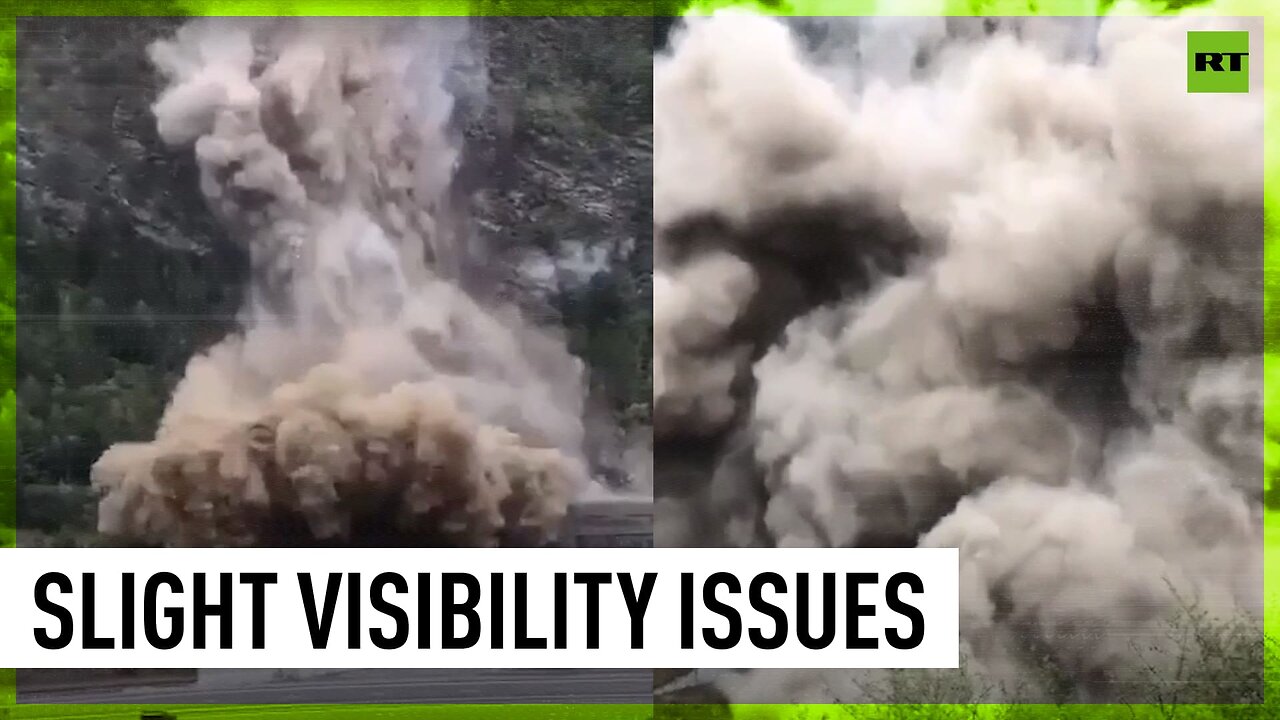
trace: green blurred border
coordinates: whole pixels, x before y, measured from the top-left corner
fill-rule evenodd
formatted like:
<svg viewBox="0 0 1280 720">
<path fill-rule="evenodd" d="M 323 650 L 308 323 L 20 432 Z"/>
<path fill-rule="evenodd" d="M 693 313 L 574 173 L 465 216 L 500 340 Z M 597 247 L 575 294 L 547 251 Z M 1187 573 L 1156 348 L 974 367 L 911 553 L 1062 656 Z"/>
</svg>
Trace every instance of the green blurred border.
<svg viewBox="0 0 1280 720">
<path fill-rule="evenodd" d="M 796 2 L 746 2 L 695 0 L 691 3 L 618 0 L 328 0 L 295 1 L 243 0 L 200 2 L 177 0 L 3 2 L 3 62 L 0 66 L 3 158 L 3 236 L 0 240 L 0 429 L 0 547 L 13 547 L 15 522 L 14 331 L 15 269 L 14 264 L 15 180 L 14 17 L 30 15 L 169 16 L 204 15 L 343 15 L 642 16 L 679 14 L 681 5 L 696 13 L 728 6 L 747 6 L 772 14 L 822 16 L 873 15 L 1035 15 L 1160 14 L 1173 7 L 1192 6 L 1183 12 L 1265 17 L 1266 139 L 1266 221 L 1265 228 L 1267 419 L 1279 416 L 1280 394 L 1271 378 L 1280 374 L 1280 340 L 1271 329 L 1277 324 L 1271 296 L 1280 279 L 1277 262 L 1277 142 L 1272 131 L 1275 115 L 1280 3 L 1275 0 L 1161 1 L 1035 0 L 800 0 Z M 1259 706 L 1184 706 L 1126 705 L 912 706 L 736 705 L 728 709 L 714 706 L 584 705 L 448 705 L 414 706 L 358 705 L 208 705 L 163 707 L 180 718 L 322 718 L 479 720 L 483 718 L 573 720 L 590 718 L 700 720 L 732 716 L 752 720 L 864 718 L 1003 718 L 1007 720 L 1062 718 L 1134 720 L 1138 718 L 1221 718 L 1244 719 L 1280 717 L 1280 696 L 1271 691 L 1280 668 L 1269 667 L 1267 703 Z M 0 672 L 0 718 L 134 719 L 152 706 L 14 705 L 12 670 Z M 1266 520 L 1266 628 L 1269 635 L 1280 635 L 1280 604 L 1277 592 L 1280 575 L 1280 517 L 1269 513 Z M 1280 468 L 1280 445 L 1267 444 L 1267 466 Z"/>
</svg>

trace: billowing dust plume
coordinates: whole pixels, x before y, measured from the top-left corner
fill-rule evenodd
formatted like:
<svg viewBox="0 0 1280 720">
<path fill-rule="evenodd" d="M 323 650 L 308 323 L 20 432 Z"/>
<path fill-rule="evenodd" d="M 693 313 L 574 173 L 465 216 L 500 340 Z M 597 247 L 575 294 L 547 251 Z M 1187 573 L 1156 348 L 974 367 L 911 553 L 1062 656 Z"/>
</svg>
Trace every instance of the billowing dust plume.
<svg viewBox="0 0 1280 720">
<path fill-rule="evenodd" d="M 1170 616 L 1191 603 L 1221 618 L 1260 617 L 1262 588 L 1262 179 L 1261 24 L 1201 18 L 1025 19 L 864 18 L 782 21 L 742 13 L 688 19 L 655 62 L 655 387 L 656 541 L 663 546 L 943 546 L 961 549 L 962 643 L 968 669 L 1011 690 L 1048 666 L 1066 675 L 1069 700 L 1122 699 L 1150 671 L 1172 679 L 1180 655 L 1165 643 Z M 735 702 L 868 701 L 867 687 L 888 675 L 836 670 L 727 673 L 720 685 Z M 1251 93 L 1189 94 L 1186 87 L 1186 30 L 1251 28 Z M 1044 700 L 1045 687 L 1016 690 Z"/>
<path fill-rule="evenodd" d="M 480 544 L 539 541 L 553 534 L 571 498 L 590 484 L 582 455 L 582 366 L 557 340 L 525 326 L 516 312 L 481 303 L 464 289 L 467 271 L 485 258 L 472 247 L 449 190 L 458 152 L 449 136 L 453 97 L 445 80 L 469 47 L 466 25 L 460 19 L 197 20 L 148 50 L 168 84 L 153 107 L 162 139 L 173 146 L 193 147 L 201 175 L 200 190 L 233 237 L 247 244 L 254 270 L 250 302 L 243 312 L 242 330 L 191 361 L 152 442 L 114 445 L 94 466 L 93 483 L 105 493 L 98 516 L 102 532 L 173 544 L 417 543 Z"/>
</svg>

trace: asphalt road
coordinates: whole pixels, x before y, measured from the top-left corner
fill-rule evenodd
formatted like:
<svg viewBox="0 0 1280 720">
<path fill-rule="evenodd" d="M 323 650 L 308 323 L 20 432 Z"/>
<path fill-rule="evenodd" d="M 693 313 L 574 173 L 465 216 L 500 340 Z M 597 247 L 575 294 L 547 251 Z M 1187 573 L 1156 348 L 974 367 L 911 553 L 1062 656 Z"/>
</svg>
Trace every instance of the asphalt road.
<svg viewBox="0 0 1280 720">
<path fill-rule="evenodd" d="M 463 703 L 650 703 L 652 699 L 652 673 L 647 670 L 588 669 L 572 670 L 496 670 L 444 669 L 440 670 L 357 670 L 307 671 L 295 678 L 277 676 L 271 671 L 233 671 L 206 673 L 198 683 L 186 685 L 45 692 L 24 692 L 19 688 L 20 704 L 129 704 L 163 706 L 186 704 L 287 704 L 368 703 L 391 704 Z"/>
</svg>

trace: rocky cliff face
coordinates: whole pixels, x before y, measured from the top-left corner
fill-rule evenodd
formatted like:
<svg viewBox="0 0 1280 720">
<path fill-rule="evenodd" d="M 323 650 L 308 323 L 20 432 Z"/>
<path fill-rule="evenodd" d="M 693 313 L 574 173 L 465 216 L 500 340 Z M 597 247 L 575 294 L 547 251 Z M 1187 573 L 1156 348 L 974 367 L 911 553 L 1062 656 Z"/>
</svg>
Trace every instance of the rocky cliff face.
<svg viewBox="0 0 1280 720">
<path fill-rule="evenodd" d="M 215 223 L 198 191 L 198 176 L 189 152 L 170 151 L 159 141 L 150 109 L 159 87 L 145 52 L 149 42 L 173 32 L 179 21 L 161 18 L 29 19 L 19 24 L 18 68 L 19 336 L 19 475 L 23 483 L 83 482 L 94 459 L 113 442 L 148 438 L 187 359 L 232 329 L 249 270 L 246 255 Z M 519 301 L 536 323 L 565 326 L 571 349 L 587 362 L 598 413 L 647 419 L 650 347 L 651 25 L 647 18 L 495 18 L 472 20 L 471 55 L 458 64 L 456 126 L 464 148 L 454 192 L 468 207 L 480 291 Z M 601 455 L 620 454 L 616 436 L 597 440 Z"/>
</svg>

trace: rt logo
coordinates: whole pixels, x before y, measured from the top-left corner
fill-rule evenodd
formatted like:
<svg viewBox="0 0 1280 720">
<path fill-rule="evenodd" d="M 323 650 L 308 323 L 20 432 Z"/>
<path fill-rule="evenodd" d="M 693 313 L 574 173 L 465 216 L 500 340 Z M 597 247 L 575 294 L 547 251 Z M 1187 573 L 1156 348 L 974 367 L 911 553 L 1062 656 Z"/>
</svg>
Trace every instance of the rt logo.
<svg viewBox="0 0 1280 720">
<path fill-rule="evenodd" d="M 1187 92 L 1192 93 L 1249 93 L 1249 50 L 1248 33 L 1243 31 L 1187 31 L 1188 72 L 1187 77 Z"/>
</svg>

